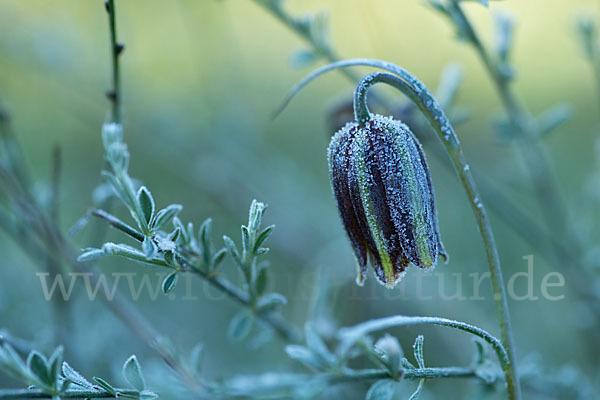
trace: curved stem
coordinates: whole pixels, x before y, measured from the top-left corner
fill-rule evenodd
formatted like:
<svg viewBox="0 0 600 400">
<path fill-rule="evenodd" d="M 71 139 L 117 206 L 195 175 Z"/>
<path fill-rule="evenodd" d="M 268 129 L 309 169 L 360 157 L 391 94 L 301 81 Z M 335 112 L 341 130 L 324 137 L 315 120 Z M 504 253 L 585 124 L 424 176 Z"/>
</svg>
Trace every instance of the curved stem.
<svg viewBox="0 0 600 400">
<path fill-rule="evenodd" d="M 357 103 L 361 106 L 361 115 L 368 114 L 368 109 L 366 103 L 366 95 L 369 87 L 376 83 L 385 83 L 401 91 L 415 103 L 428 120 L 446 149 L 466 191 L 474 213 L 483 240 L 490 271 L 493 293 L 503 341 L 508 353 L 508 362 L 503 364 L 503 371 L 505 372 L 510 398 L 515 399 L 520 398 L 520 391 L 514 363 L 515 354 L 506 295 L 499 258 L 490 224 L 483 204 L 480 199 L 475 183 L 457 138 L 451 125 L 433 97 L 418 80 L 408 73 L 398 76 L 382 72 L 377 72 L 366 76 L 359 84 L 356 91 L 358 99 Z"/>
<path fill-rule="evenodd" d="M 473 325 L 462 322 L 440 317 L 432 317 L 410 316 L 400 315 L 396 316 L 377 319 L 364 322 L 353 327 L 341 329 L 339 335 L 341 338 L 341 343 L 338 352 L 342 355 L 346 354 L 350 349 L 359 339 L 372 332 L 399 326 L 420 325 L 436 325 L 449 327 L 467 332 L 479 337 L 488 343 L 492 346 L 503 368 L 510 364 L 509 354 L 499 340 L 486 331 Z"/>
<path fill-rule="evenodd" d="M 321 75 L 329 71 L 352 66 L 366 66 L 389 71 L 397 76 L 389 75 L 378 78 L 400 90 L 417 105 L 435 131 L 443 145 L 464 187 L 476 218 L 484 246 L 490 272 L 494 299 L 496 304 L 496 311 L 501 331 L 502 341 L 508 353 L 509 363 L 503 366 L 510 400 L 516 400 L 521 398 L 519 382 L 517 376 L 515 361 L 515 353 L 506 295 L 500 263 L 495 241 L 484 205 L 481 201 L 476 185 L 471 173 L 470 168 L 465 159 L 458 139 L 450 123 L 435 99 L 426 88 L 423 83 L 407 71 L 394 64 L 375 59 L 352 59 L 329 64 L 314 71 L 294 86 L 278 110 L 279 113 L 300 90 Z M 358 110 L 359 117 L 363 117 L 366 110 Z M 362 99 L 357 102 L 361 106 Z M 377 82 L 372 81 L 369 86 Z"/>
</svg>

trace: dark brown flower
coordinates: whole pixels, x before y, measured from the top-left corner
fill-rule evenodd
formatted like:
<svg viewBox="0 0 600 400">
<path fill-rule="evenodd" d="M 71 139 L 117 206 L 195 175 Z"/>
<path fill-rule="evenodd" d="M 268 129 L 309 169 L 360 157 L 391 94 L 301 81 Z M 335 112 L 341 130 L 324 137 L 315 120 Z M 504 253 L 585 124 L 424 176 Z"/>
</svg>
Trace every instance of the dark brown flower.
<svg viewBox="0 0 600 400">
<path fill-rule="evenodd" d="M 434 195 L 427 164 L 420 144 L 407 126 L 398 121 L 371 113 L 371 118 L 362 126 L 357 122 L 348 123 L 333 136 L 328 151 L 331 183 L 343 223 L 355 253 L 359 267 L 357 283 L 362 284 L 365 278 L 367 261 L 372 265 L 378 280 L 386 286 L 393 287 L 403 275 L 409 263 L 425 269 L 435 266 L 439 254 L 446 261 L 447 256 L 440 241 Z"/>
</svg>

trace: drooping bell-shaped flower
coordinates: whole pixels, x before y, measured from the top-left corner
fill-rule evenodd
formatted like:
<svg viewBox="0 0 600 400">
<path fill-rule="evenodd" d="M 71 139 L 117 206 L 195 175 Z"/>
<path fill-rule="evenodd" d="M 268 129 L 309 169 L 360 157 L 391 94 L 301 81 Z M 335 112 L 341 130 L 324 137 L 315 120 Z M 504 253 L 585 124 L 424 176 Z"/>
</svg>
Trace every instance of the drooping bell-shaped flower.
<svg viewBox="0 0 600 400">
<path fill-rule="evenodd" d="M 386 286 L 392 287 L 401 279 L 409 263 L 425 269 L 435 266 L 438 256 L 448 260 L 440 239 L 434 195 L 426 159 L 418 141 L 406 125 L 396 120 L 371 113 L 370 118 L 362 124 L 350 122 L 334 135 L 328 149 L 328 159 L 332 186 L 342 221 L 355 253 L 358 263 L 357 284 L 363 284 L 368 261 L 373 266 L 377 279 Z"/>
</svg>

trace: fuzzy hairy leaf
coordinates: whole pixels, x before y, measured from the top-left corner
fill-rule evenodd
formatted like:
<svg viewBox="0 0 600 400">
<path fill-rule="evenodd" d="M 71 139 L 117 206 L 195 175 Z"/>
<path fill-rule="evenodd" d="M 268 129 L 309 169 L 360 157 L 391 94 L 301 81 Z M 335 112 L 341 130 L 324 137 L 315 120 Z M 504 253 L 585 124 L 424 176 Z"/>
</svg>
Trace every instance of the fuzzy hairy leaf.
<svg viewBox="0 0 600 400">
<path fill-rule="evenodd" d="M 50 378 L 48 361 L 46 359 L 42 354 L 34 350 L 28 356 L 27 361 L 27 365 L 31 372 L 43 383 L 51 387 L 54 381 L 51 377 Z"/>
<path fill-rule="evenodd" d="M 145 381 L 142 372 L 141 367 L 135 355 L 132 355 L 124 364 L 122 369 L 123 375 L 129 383 L 137 390 L 141 392 L 145 389 Z"/>
<path fill-rule="evenodd" d="M 176 285 L 178 280 L 178 271 L 174 271 L 172 272 L 166 276 L 162 283 L 162 291 L 166 294 L 170 293 Z"/>
<path fill-rule="evenodd" d="M 111 385 L 103 379 L 98 377 L 92 377 L 93 381 L 103 390 L 108 393 L 113 394 L 111 395 L 116 396 L 116 391 L 112 385 Z"/>
<path fill-rule="evenodd" d="M 246 338 L 249 334 L 252 328 L 253 321 L 253 317 L 250 313 L 244 310 L 234 316 L 230 323 L 228 331 L 229 337 L 236 341 L 240 341 Z"/>
<path fill-rule="evenodd" d="M 310 368 L 318 371 L 324 368 L 323 364 L 320 359 L 314 355 L 309 349 L 303 346 L 299 345 L 289 345 L 285 347 L 286 354 L 291 358 L 305 365 Z"/>
<path fill-rule="evenodd" d="M 137 196 L 138 202 L 140 206 L 143 213 L 142 217 L 143 217 L 147 225 L 149 225 L 154 215 L 155 209 L 155 203 L 152 195 L 148 189 L 143 185 L 138 191 Z"/>
<path fill-rule="evenodd" d="M 257 302 L 257 306 L 260 312 L 267 312 L 272 311 L 281 306 L 287 304 L 287 299 L 282 294 L 276 293 L 270 293 L 261 297 Z"/>
<path fill-rule="evenodd" d="M 153 229 L 159 230 L 166 224 L 172 221 L 183 209 L 182 205 L 176 204 L 171 204 L 157 213 L 153 222 Z"/>
<path fill-rule="evenodd" d="M 74 384 L 84 389 L 88 390 L 92 388 L 93 386 L 91 383 L 75 370 L 65 361 L 62 365 L 62 373 L 65 378 L 69 380 Z"/>
</svg>

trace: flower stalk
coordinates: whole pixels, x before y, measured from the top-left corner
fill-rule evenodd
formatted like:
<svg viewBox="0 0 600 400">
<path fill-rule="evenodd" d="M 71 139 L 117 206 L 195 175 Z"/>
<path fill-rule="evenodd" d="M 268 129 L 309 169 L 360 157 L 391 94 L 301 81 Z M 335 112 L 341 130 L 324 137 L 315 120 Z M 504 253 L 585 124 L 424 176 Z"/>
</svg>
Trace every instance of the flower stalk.
<svg viewBox="0 0 600 400">
<path fill-rule="evenodd" d="M 419 109 L 431 125 L 447 153 L 465 190 L 475 216 L 483 243 L 489 268 L 497 316 L 501 332 L 502 343 L 508 353 L 508 361 L 501 363 L 507 386 L 509 400 L 519 400 L 521 395 L 516 366 L 516 358 L 507 300 L 499 257 L 490 223 L 468 164 L 464 156 L 458 139 L 444 112 L 439 106 L 436 100 L 427 89 L 424 84 L 406 70 L 394 64 L 374 59 L 352 59 L 329 64 L 314 71 L 296 85 L 284 101 L 284 106 L 306 85 L 321 75 L 329 71 L 352 66 L 367 66 L 381 69 L 392 73 L 373 73 L 364 78 L 358 85 L 355 96 L 357 109 L 355 111 L 358 121 L 367 118 L 369 112 L 366 103 L 366 96 L 369 88 L 376 83 L 385 83 L 399 90 L 409 98 Z"/>
</svg>

